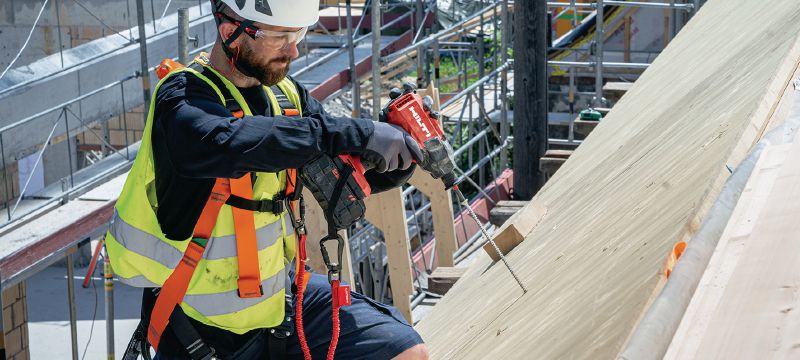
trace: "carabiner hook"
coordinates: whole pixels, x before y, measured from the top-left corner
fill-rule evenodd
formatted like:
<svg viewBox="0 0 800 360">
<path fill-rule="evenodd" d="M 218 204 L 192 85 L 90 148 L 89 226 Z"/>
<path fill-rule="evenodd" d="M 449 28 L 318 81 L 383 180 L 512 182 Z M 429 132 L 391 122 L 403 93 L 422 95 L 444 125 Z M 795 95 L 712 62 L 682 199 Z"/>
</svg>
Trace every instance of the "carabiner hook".
<svg viewBox="0 0 800 360">
<path fill-rule="evenodd" d="M 328 279 L 331 283 L 335 280 L 339 280 L 341 270 L 344 247 L 344 240 L 338 233 L 328 234 L 328 235 L 319 241 L 320 249 L 323 260 L 328 270 Z M 333 240 L 337 241 L 337 247 L 336 262 L 331 262 L 329 254 L 325 245 L 325 243 Z"/>
</svg>

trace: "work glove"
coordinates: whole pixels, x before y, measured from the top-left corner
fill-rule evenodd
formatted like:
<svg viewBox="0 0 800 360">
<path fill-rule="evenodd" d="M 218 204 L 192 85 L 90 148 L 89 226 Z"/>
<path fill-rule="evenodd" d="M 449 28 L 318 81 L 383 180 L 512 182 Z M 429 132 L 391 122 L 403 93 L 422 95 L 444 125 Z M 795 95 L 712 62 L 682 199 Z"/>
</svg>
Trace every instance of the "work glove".
<svg viewBox="0 0 800 360">
<path fill-rule="evenodd" d="M 374 122 L 374 131 L 361 155 L 362 160 L 379 172 L 384 172 L 396 170 L 406 170 L 412 165 L 413 161 L 421 161 L 423 157 L 422 153 L 414 139 L 399 127 L 389 124 L 378 122 Z"/>
</svg>

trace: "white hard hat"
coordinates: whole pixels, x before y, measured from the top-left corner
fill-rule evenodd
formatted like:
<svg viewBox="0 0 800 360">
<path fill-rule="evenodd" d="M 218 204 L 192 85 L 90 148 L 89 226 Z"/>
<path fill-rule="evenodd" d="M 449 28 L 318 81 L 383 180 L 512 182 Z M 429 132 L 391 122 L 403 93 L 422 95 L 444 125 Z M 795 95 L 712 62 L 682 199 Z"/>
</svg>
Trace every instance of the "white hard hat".
<svg viewBox="0 0 800 360">
<path fill-rule="evenodd" d="M 275 26 L 292 27 L 307 27 L 316 23 L 319 18 L 319 0 L 216 0 L 220 1 L 229 7 L 238 15 L 244 19 Z"/>
</svg>

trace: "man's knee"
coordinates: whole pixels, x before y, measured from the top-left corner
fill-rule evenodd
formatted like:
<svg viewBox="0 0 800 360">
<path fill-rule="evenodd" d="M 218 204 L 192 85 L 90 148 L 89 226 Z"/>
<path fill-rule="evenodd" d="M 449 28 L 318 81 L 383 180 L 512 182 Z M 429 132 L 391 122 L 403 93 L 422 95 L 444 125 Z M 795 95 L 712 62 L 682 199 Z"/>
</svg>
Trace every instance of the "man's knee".
<svg viewBox="0 0 800 360">
<path fill-rule="evenodd" d="M 429 359 L 429 356 L 427 348 L 424 344 L 418 344 L 404 351 L 397 356 L 392 359 L 395 360 L 425 360 Z"/>
</svg>

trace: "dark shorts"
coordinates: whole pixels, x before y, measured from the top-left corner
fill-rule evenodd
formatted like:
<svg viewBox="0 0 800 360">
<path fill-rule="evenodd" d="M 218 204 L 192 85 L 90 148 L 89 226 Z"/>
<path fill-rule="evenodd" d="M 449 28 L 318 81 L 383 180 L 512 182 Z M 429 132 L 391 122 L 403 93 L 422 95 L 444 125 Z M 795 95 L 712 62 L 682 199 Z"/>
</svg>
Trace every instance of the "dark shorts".
<svg viewBox="0 0 800 360">
<path fill-rule="evenodd" d="M 391 359 L 406 350 L 423 342 L 420 336 L 394 307 L 382 304 L 352 291 L 352 305 L 340 308 L 340 335 L 335 355 L 337 359 Z M 325 359 L 332 332 L 331 307 L 331 288 L 325 275 L 311 274 L 303 302 L 303 314 L 305 334 L 314 359 Z M 224 359 L 268 359 L 268 332 L 262 329 L 233 356 Z M 294 334 L 287 339 L 287 359 L 303 359 L 297 336 Z M 156 355 L 156 359 L 165 360 L 168 358 Z"/>
</svg>

